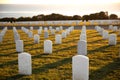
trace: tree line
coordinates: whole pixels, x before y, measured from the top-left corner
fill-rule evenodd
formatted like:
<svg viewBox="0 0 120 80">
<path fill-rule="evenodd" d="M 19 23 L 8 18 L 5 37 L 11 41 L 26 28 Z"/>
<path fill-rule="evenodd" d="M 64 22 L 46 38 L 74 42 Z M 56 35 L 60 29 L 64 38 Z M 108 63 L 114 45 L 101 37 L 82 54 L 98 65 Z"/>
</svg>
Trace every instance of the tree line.
<svg viewBox="0 0 120 80">
<path fill-rule="evenodd" d="M 88 15 L 79 16 L 81 15 L 68 16 L 54 13 L 47 15 L 41 14 L 36 16 L 30 17 L 21 17 L 17 18 L 11 17 L 0 18 L 0 21 L 14 22 L 17 21 L 43 21 L 58 20 L 84 20 L 82 21 L 87 20 L 85 21 L 92 20 L 98 20 L 113 19 L 118 19 L 118 16 L 115 14 L 110 14 L 109 16 L 107 12 L 100 11 L 102 12 L 97 13 L 93 13 Z"/>
</svg>

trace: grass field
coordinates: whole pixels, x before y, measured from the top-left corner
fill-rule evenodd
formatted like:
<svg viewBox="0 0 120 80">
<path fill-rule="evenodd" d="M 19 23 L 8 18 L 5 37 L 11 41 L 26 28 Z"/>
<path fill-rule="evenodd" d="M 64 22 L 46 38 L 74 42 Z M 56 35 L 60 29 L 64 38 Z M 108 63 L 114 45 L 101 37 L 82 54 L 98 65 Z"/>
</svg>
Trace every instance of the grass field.
<svg viewBox="0 0 120 80">
<path fill-rule="evenodd" d="M 13 32 L 12 30 L 8 30 L 5 35 L 2 43 L 0 43 L 0 80 L 72 80 L 72 56 L 76 55 L 77 53 L 77 43 L 79 39 L 80 33 L 81 32 L 80 30 L 76 30 L 72 31 L 70 35 L 66 38 L 62 40 L 62 44 L 59 45 L 55 44 L 55 39 L 54 35 L 50 35 L 50 37 L 49 39 L 53 41 L 53 53 L 48 55 L 43 53 L 43 41 L 45 40 L 43 34 L 44 36 L 43 32 L 40 36 L 40 43 L 38 44 L 34 44 L 33 38 L 28 38 L 27 34 L 20 30 L 18 30 L 19 35 L 20 33 L 21 40 L 24 40 L 24 51 L 30 53 L 32 56 L 32 75 L 29 76 L 21 75 L 18 74 L 18 54 L 15 49 L 15 45 L 14 41 Z M 88 56 L 90 60 L 89 75 L 89 80 L 119 80 L 120 78 L 120 59 L 118 55 L 119 55 L 120 43 L 120 36 L 117 36 L 117 45 L 115 46 L 109 46 L 108 44 L 108 40 L 103 40 L 101 36 L 94 30 L 87 30 L 87 40 L 88 46 L 87 44 L 88 52 Z M 118 32 L 115 32 L 109 31 L 110 35 L 112 33 L 118 34 Z M 33 30 L 34 34 L 38 33 L 37 32 L 37 30 Z M 63 31 L 60 32 L 56 34 L 59 34 Z"/>
</svg>

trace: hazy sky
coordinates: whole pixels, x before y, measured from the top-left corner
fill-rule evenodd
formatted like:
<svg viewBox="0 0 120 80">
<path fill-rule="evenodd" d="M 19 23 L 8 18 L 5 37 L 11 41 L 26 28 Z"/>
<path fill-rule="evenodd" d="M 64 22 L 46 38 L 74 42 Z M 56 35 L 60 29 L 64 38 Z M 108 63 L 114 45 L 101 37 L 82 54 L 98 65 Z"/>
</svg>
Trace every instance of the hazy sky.
<svg viewBox="0 0 120 80">
<path fill-rule="evenodd" d="M 40 14 L 45 14 L 58 13 L 66 15 L 73 15 L 77 14 L 78 15 L 82 15 L 80 16 L 87 14 L 94 13 L 102 11 L 108 11 L 110 15 L 112 13 L 113 13 L 118 15 L 120 18 L 120 0 L 0 0 L 0 16 L 4 16 L 2 17 L 8 16 L 6 17 L 10 16 L 11 18 L 11 16 L 15 17 L 26 16 L 30 16 Z"/>
</svg>

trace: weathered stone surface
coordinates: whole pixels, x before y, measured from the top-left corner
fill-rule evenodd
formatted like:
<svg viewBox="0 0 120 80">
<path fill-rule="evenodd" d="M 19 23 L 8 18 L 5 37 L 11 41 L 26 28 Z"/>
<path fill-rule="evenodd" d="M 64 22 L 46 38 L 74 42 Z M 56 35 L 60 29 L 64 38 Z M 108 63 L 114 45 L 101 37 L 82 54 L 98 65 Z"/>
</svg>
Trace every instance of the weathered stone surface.
<svg viewBox="0 0 120 80">
<path fill-rule="evenodd" d="M 18 64 L 19 74 L 26 75 L 31 75 L 32 73 L 32 68 L 31 55 L 28 53 L 23 52 L 23 53 L 18 54 Z"/>
<path fill-rule="evenodd" d="M 87 56 L 81 55 L 75 55 L 77 56 L 73 56 L 72 59 L 72 80 L 89 80 L 89 58 Z"/>
</svg>

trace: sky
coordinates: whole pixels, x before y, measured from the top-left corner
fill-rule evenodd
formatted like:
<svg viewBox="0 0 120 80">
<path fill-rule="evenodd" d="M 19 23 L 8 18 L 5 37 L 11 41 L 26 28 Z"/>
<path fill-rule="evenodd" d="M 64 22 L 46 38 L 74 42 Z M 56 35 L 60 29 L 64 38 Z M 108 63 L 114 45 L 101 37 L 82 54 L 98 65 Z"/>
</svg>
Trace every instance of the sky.
<svg viewBox="0 0 120 80">
<path fill-rule="evenodd" d="M 57 13 L 65 15 L 78 15 L 82 16 L 88 14 L 94 13 L 102 11 L 108 11 L 109 15 L 113 13 L 118 15 L 120 18 L 120 0 L 0 0 L 0 18 L 3 17 L 18 17 L 22 16 L 26 17 L 40 14 L 46 14 Z"/>
</svg>

